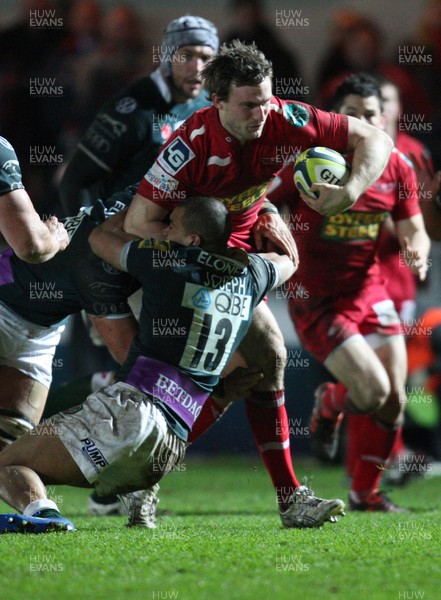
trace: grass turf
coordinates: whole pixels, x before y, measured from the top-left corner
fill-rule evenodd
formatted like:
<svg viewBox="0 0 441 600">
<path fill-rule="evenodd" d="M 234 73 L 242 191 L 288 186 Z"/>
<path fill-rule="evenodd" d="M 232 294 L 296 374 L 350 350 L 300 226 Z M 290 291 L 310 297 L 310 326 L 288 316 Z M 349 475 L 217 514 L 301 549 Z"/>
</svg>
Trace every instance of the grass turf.
<svg viewBox="0 0 441 600">
<path fill-rule="evenodd" d="M 86 513 L 88 491 L 65 487 L 49 487 L 49 496 L 56 500 L 65 516 L 72 519 L 78 529 L 76 533 L 54 533 L 47 535 L 0 535 L 0 597 L 6 600 L 70 599 L 191 600 L 268 600 L 315 599 L 402 600 L 440 598 L 441 567 L 440 563 L 441 479 L 417 480 L 406 487 L 393 490 L 394 501 L 413 510 L 406 514 L 380 514 L 350 513 L 337 523 L 311 530 L 286 530 L 281 527 L 269 478 L 257 458 L 198 459 L 190 454 L 179 471 L 169 475 L 161 484 L 159 508 L 172 512 L 161 516 L 158 530 L 125 529 L 123 517 L 87 518 Z M 305 461 L 296 465 L 298 473 L 309 475 L 307 483 L 322 497 L 346 497 L 341 468 L 320 466 Z M 13 512 L 5 505 L 0 503 L 0 512 Z"/>
</svg>

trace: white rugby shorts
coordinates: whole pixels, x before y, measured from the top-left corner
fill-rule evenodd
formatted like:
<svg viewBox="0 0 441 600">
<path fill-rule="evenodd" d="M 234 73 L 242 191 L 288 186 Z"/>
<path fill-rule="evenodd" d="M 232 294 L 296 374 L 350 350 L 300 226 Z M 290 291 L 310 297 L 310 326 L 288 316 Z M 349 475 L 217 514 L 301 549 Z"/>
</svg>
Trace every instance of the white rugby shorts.
<svg viewBox="0 0 441 600">
<path fill-rule="evenodd" d="M 55 426 L 57 434 L 67 449 L 89 483 L 93 484 L 99 495 L 105 496 L 150 488 L 182 460 L 185 453 L 186 443 L 179 439 L 168 426 L 163 413 L 157 408 L 148 395 L 125 383 L 120 382 L 105 387 L 90 395 L 84 403 L 53 416 L 45 424 Z"/>
<path fill-rule="evenodd" d="M 62 333 L 66 325 L 56 325 L 47 327 L 31 323 L 15 313 L 4 304 L 0 303 L 0 365 L 14 368 L 49 388 L 52 380 L 52 362 Z"/>
</svg>

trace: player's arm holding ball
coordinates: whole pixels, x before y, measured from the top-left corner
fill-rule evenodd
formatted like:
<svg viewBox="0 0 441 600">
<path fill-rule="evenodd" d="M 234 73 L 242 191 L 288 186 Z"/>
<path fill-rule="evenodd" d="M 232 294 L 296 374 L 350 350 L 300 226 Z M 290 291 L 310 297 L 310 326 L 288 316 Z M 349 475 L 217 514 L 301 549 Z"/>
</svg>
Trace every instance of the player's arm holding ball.
<svg viewBox="0 0 441 600">
<path fill-rule="evenodd" d="M 253 227 L 253 232 L 255 244 L 258 251 L 276 251 L 280 249 L 280 252 L 287 254 L 297 268 L 299 260 L 297 247 L 293 237 L 284 220 L 280 215 L 278 209 L 269 200 L 265 199 L 259 212 L 257 220 Z"/>
<path fill-rule="evenodd" d="M 315 200 L 301 192 L 301 197 L 309 207 L 326 216 L 337 214 L 351 208 L 363 192 L 375 182 L 382 173 L 387 164 L 393 148 L 392 139 L 383 131 L 356 118 L 348 116 L 348 152 L 353 153 L 352 170 L 348 181 L 343 187 L 326 183 L 314 184 L 311 189 L 320 193 L 319 199 Z"/>
</svg>

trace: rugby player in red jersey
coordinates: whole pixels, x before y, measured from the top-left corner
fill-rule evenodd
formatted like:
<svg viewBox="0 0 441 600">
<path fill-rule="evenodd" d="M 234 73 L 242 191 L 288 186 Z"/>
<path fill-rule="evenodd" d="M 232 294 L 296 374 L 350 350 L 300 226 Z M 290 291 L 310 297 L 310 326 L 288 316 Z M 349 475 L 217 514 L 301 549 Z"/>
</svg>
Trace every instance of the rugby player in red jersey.
<svg viewBox="0 0 441 600">
<path fill-rule="evenodd" d="M 264 200 L 267 188 L 282 165 L 281 146 L 294 146 L 300 150 L 316 145 L 328 146 L 342 152 L 354 151 L 352 176 L 344 188 L 326 184 L 320 185 L 321 197 L 313 206 L 316 210 L 328 215 L 338 213 L 351 207 L 362 193 L 379 177 L 390 156 L 392 141 L 385 133 L 357 119 L 325 112 L 303 103 L 283 101 L 271 94 L 272 65 L 255 46 L 234 42 L 230 46 L 224 45 L 217 56 L 202 71 L 206 90 L 211 94 L 213 106 L 195 113 L 171 137 L 141 183 L 126 217 L 125 230 L 136 235 L 162 237 L 170 213 L 180 200 L 193 195 L 211 195 L 221 200 L 231 213 L 233 229 L 229 244 L 251 251 L 263 249 L 264 237 L 296 261 L 297 253 L 293 239 L 274 207 Z M 291 527 L 289 508 L 295 500 L 295 490 L 300 487 L 293 470 L 289 446 L 289 427 L 284 401 L 283 379 L 286 354 L 283 337 L 273 316 L 264 302 L 254 312 L 253 322 L 240 350 L 247 363 L 263 368 L 264 377 L 246 399 L 246 412 L 257 445 L 275 487 L 282 521 L 286 527 Z"/>
<path fill-rule="evenodd" d="M 338 429 L 344 412 L 368 414 L 356 439 L 349 439 L 350 449 L 355 454 L 349 505 L 354 510 L 396 512 L 402 510 L 377 490 L 382 470 L 394 445 L 404 406 L 406 372 L 406 351 L 398 315 L 384 285 L 378 262 L 378 239 L 382 223 L 390 212 L 401 247 L 401 258 L 421 280 L 425 278 L 430 244 L 419 207 L 415 172 L 399 151 L 394 150 L 383 174 L 358 200 L 351 210 L 322 218 L 292 193 L 292 181 L 275 189 L 269 199 L 278 203 L 283 198 L 288 201 L 290 212 L 309 225 L 307 233 L 297 237 L 301 259 L 296 277 L 291 280 L 289 290 L 301 285 L 308 292 L 308 303 L 296 293 L 289 301 L 290 313 L 302 343 L 337 378 L 338 384 L 326 383 L 318 388 L 310 428 L 316 451 L 329 458 L 335 454 Z M 347 78 L 337 90 L 334 104 L 337 111 L 378 127 L 383 126 L 382 103 L 378 82 L 369 76 L 361 74 Z M 398 196 L 405 183 L 411 191 L 404 201 Z"/>
<path fill-rule="evenodd" d="M 395 83 L 385 78 L 379 78 L 381 94 L 383 99 L 384 130 L 389 134 L 398 150 L 412 162 L 414 169 L 420 169 L 417 173 L 417 190 L 427 233 L 433 220 L 426 212 L 432 210 L 431 206 L 439 186 L 438 182 L 435 193 L 432 189 L 432 181 L 428 182 L 427 177 L 434 171 L 430 153 L 428 149 L 421 141 L 402 130 L 400 119 L 402 108 L 399 88 Z M 415 275 L 403 262 L 401 258 L 400 247 L 392 220 L 388 217 L 380 233 L 378 255 L 381 273 L 385 281 L 386 288 L 400 317 L 405 336 L 415 316 L 417 287 Z M 362 431 L 364 416 L 354 415 L 348 415 L 346 426 L 352 429 L 348 439 L 357 439 Z M 399 455 L 408 456 L 400 428 L 394 447 L 389 460 L 389 466 L 399 461 Z M 402 188 L 398 190 L 398 195 L 401 200 L 405 200 L 414 191 L 410 188 L 415 184 L 415 180 L 409 182 L 404 182 Z M 353 470 L 354 454 L 349 445 L 346 456 L 346 466 L 347 472 L 350 477 Z"/>
</svg>

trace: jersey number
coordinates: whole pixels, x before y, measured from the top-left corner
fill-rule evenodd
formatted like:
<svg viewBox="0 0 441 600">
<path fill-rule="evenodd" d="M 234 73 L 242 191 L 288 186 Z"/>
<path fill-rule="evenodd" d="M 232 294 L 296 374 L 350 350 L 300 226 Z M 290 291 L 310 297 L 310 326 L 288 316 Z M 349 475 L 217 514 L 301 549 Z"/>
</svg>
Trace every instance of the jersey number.
<svg viewBox="0 0 441 600">
<path fill-rule="evenodd" d="M 211 314 L 205 314 L 197 346 L 192 360 L 190 366 L 193 369 L 200 369 L 201 360 L 204 356 L 203 365 L 203 369 L 212 372 L 217 369 L 225 353 L 226 346 L 231 336 L 233 328 L 229 319 L 223 318 L 218 321 L 214 330 L 214 334 L 219 337 L 216 338 L 214 347 L 215 353 L 206 348 L 208 340 L 210 339 L 210 333 L 213 317 Z"/>
</svg>

